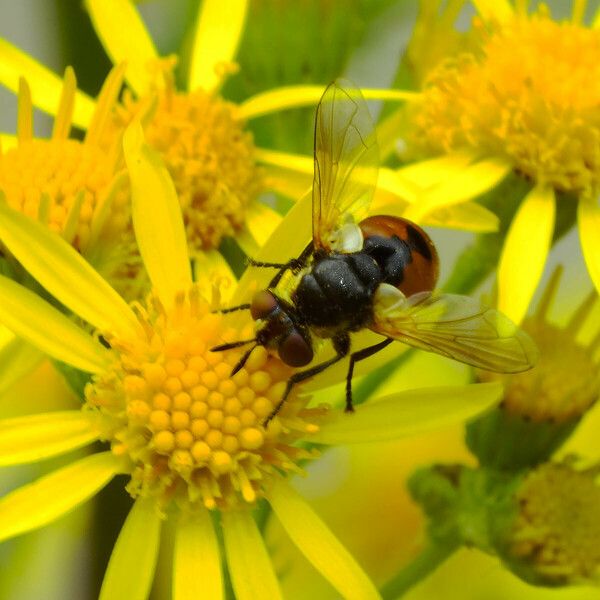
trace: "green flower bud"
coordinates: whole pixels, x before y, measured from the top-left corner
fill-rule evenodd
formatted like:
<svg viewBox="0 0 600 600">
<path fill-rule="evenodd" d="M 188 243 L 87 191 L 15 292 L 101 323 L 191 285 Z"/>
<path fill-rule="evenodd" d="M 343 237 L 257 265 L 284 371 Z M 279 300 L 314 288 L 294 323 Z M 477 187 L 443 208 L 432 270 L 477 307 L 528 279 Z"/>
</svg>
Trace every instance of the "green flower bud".
<svg viewBox="0 0 600 600">
<path fill-rule="evenodd" d="M 593 405 L 600 394 L 600 371 L 594 355 L 600 340 L 596 339 L 586 346 L 579 341 L 578 335 L 596 300 L 596 293 L 587 298 L 575 312 L 566 327 L 559 327 L 546 320 L 546 313 L 554 297 L 561 272 L 557 270 L 548 286 L 535 315 L 525 320 L 521 326 L 536 342 L 540 351 L 540 359 L 537 365 L 528 372 L 512 375 L 480 373 L 481 381 L 501 381 L 505 388 L 504 400 L 498 407 L 468 425 L 466 438 L 468 446 L 485 467 L 515 471 L 545 462 L 571 433 L 587 410 Z"/>
<path fill-rule="evenodd" d="M 519 577 L 535 585 L 556 586 L 598 582 L 600 573 L 600 511 L 600 486 L 598 481 L 599 467 L 577 469 L 571 464 L 565 463 L 545 463 L 524 476 L 508 502 L 512 507 L 510 519 L 490 520 L 494 547 L 507 566 Z"/>
</svg>

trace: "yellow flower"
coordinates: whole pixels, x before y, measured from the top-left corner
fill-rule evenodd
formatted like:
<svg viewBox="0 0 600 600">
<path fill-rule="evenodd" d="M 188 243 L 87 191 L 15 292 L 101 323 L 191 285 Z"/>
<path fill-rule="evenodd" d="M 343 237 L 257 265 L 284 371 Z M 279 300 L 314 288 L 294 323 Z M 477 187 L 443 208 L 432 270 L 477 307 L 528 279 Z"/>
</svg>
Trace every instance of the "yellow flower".
<svg viewBox="0 0 600 600">
<path fill-rule="evenodd" d="M 597 356 L 598 342 L 598 326 L 589 318 L 599 299 L 595 289 L 572 313 L 567 324 L 562 328 L 546 318 L 555 300 L 563 269 L 557 267 L 545 289 L 535 312 L 524 319 L 522 329 L 532 337 L 540 351 L 540 360 L 529 372 L 512 375 L 500 375 L 489 372 L 478 372 L 479 381 L 500 381 L 504 387 L 503 400 L 497 407 L 466 425 L 466 443 L 482 465 L 508 471 L 515 471 L 536 465 L 548 459 L 562 446 L 600 397 L 600 379 Z M 524 445 L 517 440 L 528 440 Z M 587 339 L 582 341 L 583 333 Z"/>
<path fill-rule="evenodd" d="M 522 319 L 541 276 L 553 235 L 557 202 L 578 202 L 579 233 L 587 266 L 595 285 L 600 289 L 600 248 L 597 234 L 600 216 L 597 198 L 600 187 L 600 158 L 597 150 L 600 139 L 600 88 L 597 84 L 600 60 L 600 20 L 596 18 L 590 27 L 582 23 L 586 2 L 574 2 L 572 19 L 565 22 L 554 21 L 543 4 L 536 13 L 528 14 L 522 2 L 513 7 L 507 0 L 495 1 L 479 0 L 474 2 L 481 16 L 474 22 L 479 41 L 472 51 L 449 58 L 431 72 L 418 100 L 411 105 L 410 117 L 413 130 L 406 140 L 411 151 L 438 157 L 406 167 L 414 182 L 430 186 L 425 201 L 409 209 L 407 216 L 419 219 L 431 210 L 464 202 L 494 188 L 512 171 L 532 182 L 532 189 L 524 198 L 510 226 L 499 263 L 499 308 L 518 323 Z"/>
<path fill-rule="evenodd" d="M 74 71 L 69 66 L 66 70 L 51 137 L 47 139 L 33 136 L 33 111 L 30 88 L 24 77 L 19 79 L 17 133 L 14 145 L 6 144 L 7 148 L 0 155 L 0 188 L 9 206 L 42 223 L 58 233 L 79 252 L 121 292 L 129 299 L 138 298 L 143 288 L 139 259 L 132 230 L 127 177 L 120 144 L 115 141 L 109 149 L 100 143 L 106 132 L 106 115 L 113 110 L 123 79 L 123 67 L 116 68 L 109 74 L 99 95 L 83 142 L 69 136 L 77 89 Z M 22 276 L 16 265 L 13 274 L 18 281 Z"/>
<path fill-rule="evenodd" d="M 514 498 L 515 510 L 512 526 L 499 541 L 504 559 L 523 578 L 535 584 L 558 586 L 598 582 L 600 575 L 600 550 L 597 541 L 600 531 L 600 520 L 598 516 L 598 504 L 600 500 L 600 487 L 598 483 L 598 466 L 583 469 L 566 461 L 545 463 L 528 473 L 520 483 Z"/>
<path fill-rule="evenodd" d="M 259 351 L 237 375 L 229 377 L 238 354 L 209 352 L 215 341 L 236 338 L 251 321 L 237 322 L 239 316 L 212 314 L 206 274 L 193 283 L 182 217 L 173 183 L 159 157 L 144 141 L 140 124 L 134 123 L 125 134 L 125 154 L 132 184 L 134 230 L 154 291 L 145 304 L 128 305 L 69 244 L 43 226 L 0 203 L 0 238 L 21 263 L 58 300 L 102 334 L 90 335 L 32 292 L 5 277 L 0 277 L 0 320 L 54 358 L 92 374 L 82 410 L 47 413 L 0 422 L 0 465 L 34 462 L 101 440 L 107 447 L 0 498 L 0 539 L 6 539 L 49 523 L 91 497 L 118 473 L 129 475 L 128 491 L 136 500 L 115 545 L 103 583 L 101 599 L 146 597 L 151 584 L 160 540 L 161 519 L 175 519 L 176 533 L 173 573 L 174 597 L 222 598 L 223 591 L 219 547 L 210 511 L 219 511 L 226 558 L 237 598 L 281 598 L 277 580 L 251 511 L 257 499 L 265 498 L 293 542 L 344 598 L 378 598 L 378 593 L 356 562 L 297 492 L 287 483 L 285 473 L 301 470 L 298 461 L 317 456 L 301 446 L 302 440 L 321 444 L 391 439 L 446 422 L 462 420 L 496 402 L 501 388 L 495 383 L 400 392 L 359 407 L 351 417 L 325 406 L 309 406 L 310 397 L 297 390 L 266 429 L 262 425 L 290 373 L 278 358 Z M 297 204 L 256 258 L 278 261 L 278 254 L 300 251 L 310 233 L 310 218 L 297 220 L 310 211 L 310 200 Z M 254 284 L 262 285 L 250 271 L 238 284 L 233 300 L 245 299 Z"/>
<path fill-rule="evenodd" d="M 480 381 L 501 380 L 505 391 L 501 410 L 534 423 L 551 422 L 555 424 L 576 423 L 591 409 L 600 396 L 600 374 L 598 370 L 597 350 L 600 339 L 591 334 L 585 344 L 580 339 L 583 332 L 590 334 L 597 329 L 587 323 L 598 299 L 595 289 L 573 312 L 567 324 L 563 328 L 549 321 L 547 315 L 554 301 L 562 274 L 562 268 L 555 270 L 534 314 L 525 318 L 522 327 L 535 341 L 540 351 L 540 359 L 536 366 L 527 373 L 509 376 L 497 376 L 491 373 L 480 373 Z"/>
<path fill-rule="evenodd" d="M 253 255 L 280 220 L 279 214 L 258 200 L 258 194 L 266 187 L 263 178 L 269 179 L 270 167 L 258 168 L 260 153 L 254 146 L 251 134 L 245 128 L 245 121 L 280 110 L 317 103 L 323 91 L 323 86 L 292 86 L 270 90 L 247 99 L 238 106 L 226 101 L 218 93 L 226 77 L 236 67 L 233 63 L 244 28 L 248 0 L 208 0 L 202 3 L 192 34 L 193 44 L 185 90 L 175 89 L 172 71 L 176 57 L 160 57 L 137 9 L 130 0 L 87 0 L 85 4 L 98 35 L 114 65 L 125 65 L 126 88 L 122 105 L 104 114 L 107 133 L 102 140 L 111 145 L 134 116 L 141 118 L 149 144 L 159 151 L 174 181 L 183 212 L 190 251 L 193 256 L 204 250 L 217 248 L 223 236 L 234 235 L 247 254 Z M 26 73 L 32 88 L 32 104 L 50 113 L 55 112 L 59 93 L 57 77 L 6 41 L 0 41 L 0 83 L 16 91 L 19 76 Z M 95 101 L 77 92 L 73 122 L 84 129 L 88 128 Z M 370 90 L 371 97 L 403 100 L 407 94 L 386 90 Z M 303 179 L 305 191 L 312 183 L 312 173 Z"/>
</svg>

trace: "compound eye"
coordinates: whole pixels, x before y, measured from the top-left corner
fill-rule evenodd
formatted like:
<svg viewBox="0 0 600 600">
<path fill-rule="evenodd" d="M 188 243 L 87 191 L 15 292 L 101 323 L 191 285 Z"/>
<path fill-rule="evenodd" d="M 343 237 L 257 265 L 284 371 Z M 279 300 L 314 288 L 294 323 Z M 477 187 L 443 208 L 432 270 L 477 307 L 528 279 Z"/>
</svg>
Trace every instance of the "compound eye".
<svg viewBox="0 0 600 600">
<path fill-rule="evenodd" d="M 263 319 L 269 316 L 278 306 L 277 301 L 273 294 L 266 290 L 261 290 L 255 294 L 252 300 L 250 309 L 251 315 L 254 320 Z"/>
<path fill-rule="evenodd" d="M 278 348 L 279 355 L 282 361 L 288 365 L 294 367 L 300 367 L 309 364 L 313 358 L 313 352 L 312 348 L 305 338 L 295 330 L 281 342 Z"/>
</svg>

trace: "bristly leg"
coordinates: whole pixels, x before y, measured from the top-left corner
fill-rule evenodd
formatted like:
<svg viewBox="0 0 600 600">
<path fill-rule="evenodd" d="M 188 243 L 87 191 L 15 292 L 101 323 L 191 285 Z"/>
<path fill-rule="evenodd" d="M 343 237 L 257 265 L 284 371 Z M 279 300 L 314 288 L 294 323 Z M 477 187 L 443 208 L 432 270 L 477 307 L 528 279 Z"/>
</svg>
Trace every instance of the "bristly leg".
<svg viewBox="0 0 600 600">
<path fill-rule="evenodd" d="M 355 363 L 365 359 L 375 354 L 386 347 L 395 340 L 389 338 L 388 339 L 351 354 L 350 357 L 349 366 L 346 379 L 346 401 L 345 412 L 353 412 L 354 410 L 352 400 L 352 380 L 354 367 Z"/>
<path fill-rule="evenodd" d="M 321 373 L 329 367 L 343 359 L 350 352 L 350 338 L 348 334 L 341 334 L 332 340 L 336 355 L 332 358 L 308 369 L 293 374 L 288 381 L 283 395 L 281 399 L 274 409 L 264 422 L 262 426 L 267 427 L 269 422 L 278 414 L 288 397 L 294 385 Z"/>
<path fill-rule="evenodd" d="M 292 261 L 297 259 L 293 259 L 285 263 L 273 263 L 269 262 L 257 261 L 251 258 L 252 257 L 247 257 L 247 262 L 249 266 L 261 268 L 275 268 L 279 269 L 286 268 L 290 268 L 289 265 Z"/>
<path fill-rule="evenodd" d="M 232 307 L 210 311 L 214 314 L 225 314 L 234 312 L 242 310 L 248 310 L 252 307 L 250 303 L 246 303 L 244 304 L 243 304 Z"/>
</svg>

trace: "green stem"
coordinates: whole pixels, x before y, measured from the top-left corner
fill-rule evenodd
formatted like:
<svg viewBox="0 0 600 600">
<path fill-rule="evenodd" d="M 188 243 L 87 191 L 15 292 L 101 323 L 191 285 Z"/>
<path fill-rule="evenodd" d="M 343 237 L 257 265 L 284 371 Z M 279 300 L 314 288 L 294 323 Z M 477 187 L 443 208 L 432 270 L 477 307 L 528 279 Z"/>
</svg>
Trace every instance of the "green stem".
<svg viewBox="0 0 600 600">
<path fill-rule="evenodd" d="M 428 544 L 419 555 L 408 564 L 394 576 L 391 580 L 386 583 L 380 591 L 383 600 L 395 600 L 401 597 L 415 585 L 423 580 L 432 573 L 456 551 L 460 545 L 457 540 L 430 540 Z"/>
</svg>

